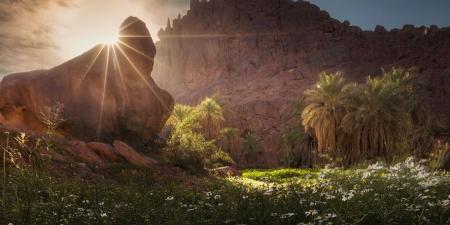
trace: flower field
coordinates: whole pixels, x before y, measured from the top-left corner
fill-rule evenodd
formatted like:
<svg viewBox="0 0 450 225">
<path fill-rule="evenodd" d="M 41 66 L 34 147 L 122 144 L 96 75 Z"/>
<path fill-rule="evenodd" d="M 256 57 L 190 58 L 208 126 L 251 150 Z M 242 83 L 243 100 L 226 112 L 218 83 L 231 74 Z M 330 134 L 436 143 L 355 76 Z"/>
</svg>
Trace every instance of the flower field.
<svg viewBox="0 0 450 225">
<path fill-rule="evenodd" d="M 292 169 L 272 170 L 245 170 L 242 177 L 232 178 L 195 178 L 202 181 L 195 185 L 186 186 L 179 183 L 163 182 L 146 184 L 132 181 L 124 182 L 71 180 L 21 171 L 9 171 L 7 182 L 1 186 L 2 194 L 0 216 L 1 224 L 138 224 L 252 224 L 256 225 L 267 224 L 366 224 L 450 224 L 450 177 L 447 173 L 430 171 L 421 163 L 411 158 L 404 162 L 389 166 L 377 163 L 362 169 L 335 169 L 327 168 L 319 170 Z"/>
</svg>

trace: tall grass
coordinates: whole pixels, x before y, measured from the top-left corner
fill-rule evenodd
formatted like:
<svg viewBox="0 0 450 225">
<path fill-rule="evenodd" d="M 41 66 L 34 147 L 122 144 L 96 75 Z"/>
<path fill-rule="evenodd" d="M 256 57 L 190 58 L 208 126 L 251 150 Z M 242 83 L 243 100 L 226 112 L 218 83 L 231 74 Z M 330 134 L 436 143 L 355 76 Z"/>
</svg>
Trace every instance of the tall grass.
<svg viewBox="0 0 450 225">
<path fill-rule="evenodd" d="M 178 224 L 246 224 L 250 225 L 273 224 L 281 225 L 308 224 L 429 224 L 445 225 L 450 223 L 450 178 L 448 174 L 429 171 L 422 163 L 409 159 L 404 162 L 391 166 L 374 164 L 363 169 L 281 170 L 259 171 L 246 171 L 243 178 L 216 179 L 212 178 L 195 178 L 202 181 L 188 187 L 182 183 L 164 182 L 149 182 L 145 184 L 138 182 L 129 182 L 125 185 L 114 181 L 102 180 L 89 181 L 77 179 L 68 179 L 57 178 L 40 173 L 21 176 L 14 170 L 10 171 L 6 190 L 7 198 L 3 202 L 2 221 L 15 224 Z"/>
</svg>

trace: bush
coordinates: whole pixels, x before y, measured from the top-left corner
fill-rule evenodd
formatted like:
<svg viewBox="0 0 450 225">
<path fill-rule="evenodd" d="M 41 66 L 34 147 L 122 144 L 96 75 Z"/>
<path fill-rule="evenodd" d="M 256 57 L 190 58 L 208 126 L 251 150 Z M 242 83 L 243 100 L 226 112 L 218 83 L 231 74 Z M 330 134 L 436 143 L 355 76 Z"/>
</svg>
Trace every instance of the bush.
<svg viewBox="0 0 450 225">
<path fill-rule="evenodd" d="M 230 166 L 234 165 L 235 163 L 234 161 L 228 154 L 221 150 L 217 150 L 215 151 L 214 151 L 210 158 L 211 158 L 211 165 L 213 165 L 213 167 Z"/>
<path fill-rule="evenodd" d="M 193 172 L 202 171 L 207 166 L 208 156 L 217 150 L 216 146 L 211 141 L 207 141 L 201 134 L 187 130 L 179 134 L 174 134 L 170 137 L 168 145 L 168 151 L 167 156 L 170 161 L 175 165 L 181 168 L 189 170 Z"/>
<path fill-rule="evenodd" d="M 217 125 L 214 121 L 222 121 L 221 107 L 215 107 L 219 105 L 212 99 L 208 98 L 200 104 L 194 107 L 179 105 L 175 106 L 175 110 L 170 119 L 171 132 L 166 149 L 168 160 L 175 165 L 193 172 L 198 172 L 210 167 L 228 165 L 233 164 L 233 160 L 224 152 L 217 147 L 214 139 L 209 140 L 205 135 L 206 133 L 210 138 Z M 205 129 L 205 124 L 210 125 L 210 129 Z M 212 105 L 213 107 L 208 107 Z"/>
</svg>

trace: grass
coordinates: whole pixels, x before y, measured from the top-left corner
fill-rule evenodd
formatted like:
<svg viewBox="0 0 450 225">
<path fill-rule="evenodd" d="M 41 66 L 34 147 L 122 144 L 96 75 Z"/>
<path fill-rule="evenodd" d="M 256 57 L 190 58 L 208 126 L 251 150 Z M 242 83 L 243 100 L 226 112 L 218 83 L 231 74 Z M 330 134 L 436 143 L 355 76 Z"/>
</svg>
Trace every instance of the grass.
<svg viewBox="0 0 450 225">
<path fill-rule="evenodd" d="M 440 224 L 445 225 L 450 224 L 450 178 L 448 174 L 430 171 L 421 164 L 409 159 L 405 162 L 390 166 L 375 164 L 365 169 L 344 170 L 334 169 L 308 170 L 304 169 L 250 170 L 244 171 L 242 178 L 216 178 L 194 177 L 198 182 L 193 185 L 186 185 L 182 182 L 172 182 L 168 180 L 154 181 L 150 171 L 134 169 L 135 173 L 125 173 L 126 168 L 115 167 L 111 174 L 129 174 L 121 180 L 97 179 L 92 181 L 74 178 L 58 178 L 42 173 L 10 169 L 8 172 L 7 183 L 1 185 L 0 189 L 6 191 L 6 198 L 1 200 L 0 224 L 28 225 L 35 224 L 145 224 L 179 225 L 190 224 L 246 224 L 250 225 L 273 224 L 281 225 L 312 224 Z"/>
</svg>

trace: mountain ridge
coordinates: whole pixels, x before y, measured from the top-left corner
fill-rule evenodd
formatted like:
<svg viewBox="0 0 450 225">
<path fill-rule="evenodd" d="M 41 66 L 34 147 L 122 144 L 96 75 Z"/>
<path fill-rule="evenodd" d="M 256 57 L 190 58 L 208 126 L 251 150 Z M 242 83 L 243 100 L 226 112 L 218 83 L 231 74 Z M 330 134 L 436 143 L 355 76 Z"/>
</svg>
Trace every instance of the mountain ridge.
<svg viewBox="0 0 450 225">
<path fill-rule="evenodd" d="M 379 25 L 372 31 L 364 31 L 346 21 L 342 22 L 332 18 L 327 12 L 306 1 L 272 0 L 257 1 L 219 0 L 202 1 L 192 0 L 190 9 L 186 14 L 168 22 L 167 26 L 159 32 L 160 41 L 156 43 L 157 51 L 155 71 L 155 81 L 171 93 L 178 103 L 195 104 L 203 98 L 215 94 L 220 95 L 230 112 L 226 115 L 229 120 L 228 126 L 237 127 L 242 131 L 250 129 L 263 139 L 263 145 L 268 147 L 263 158 L 268 159 L 268 164 L 276 165 L 279 146 L 278 140 L 282 132 L 288 125 L 290 118 L 290 103 L 301 96 L 304 90 L 314 84 L 320 72 L 342 72 L 350 81 L 363 82 L 370 75 L 376 76 L 381 74 L 381 68 L 402 67 L 408 68 L 413 67 L 417 68 L 420 82 L 424 83 L 425 89 L 424 99 L 435 116 L 445 121 L 450 113 L 450 41 L 450 27 L 444 28 L 406 25 L 401 29 L 393 29 L 389 31 Z"/>
</svg>

